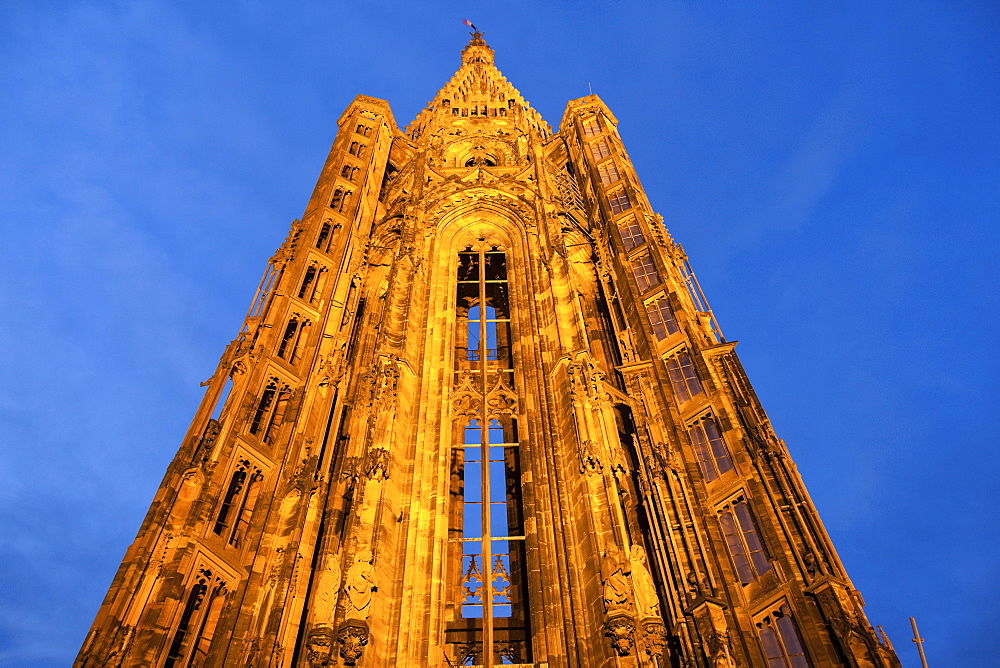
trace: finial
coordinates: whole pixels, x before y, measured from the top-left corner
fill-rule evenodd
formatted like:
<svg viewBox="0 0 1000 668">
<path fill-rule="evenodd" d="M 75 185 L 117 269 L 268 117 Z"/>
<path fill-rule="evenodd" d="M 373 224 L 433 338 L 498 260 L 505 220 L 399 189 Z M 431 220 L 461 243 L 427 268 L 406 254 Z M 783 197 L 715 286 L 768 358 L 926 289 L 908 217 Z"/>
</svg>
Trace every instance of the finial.
<svg viewBox="0 0 1000 668">
<path fill-rule="evenodd" d="M 468 19 L 464 19 L 463 23 L 469 27 L 474 31 L 470 34 L 472 38 L 469 44 L 478 45 L 485 45 L 485 42 L 482 38 L 484 33 L 478 30 L 474 24 Z"/>
</svg>

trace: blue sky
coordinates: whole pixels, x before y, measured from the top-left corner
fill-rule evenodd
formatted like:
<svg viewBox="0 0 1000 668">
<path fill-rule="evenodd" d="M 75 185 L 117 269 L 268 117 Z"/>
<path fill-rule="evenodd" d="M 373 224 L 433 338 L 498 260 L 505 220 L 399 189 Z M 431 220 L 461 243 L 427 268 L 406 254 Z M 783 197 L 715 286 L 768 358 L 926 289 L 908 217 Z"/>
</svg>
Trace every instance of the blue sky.
<svg viewBox="0 0 1000 668">
<path fill-rule="evenodd" d="M 874 624 L 884 625 L 906 666 L 919 666 L 906 618 L 917 617 L 932 666 L 972 666 L 1000 653 L 997 393 L 997 257 L 1000 169 L 1000 5 L 986 1 L 842 3 L 528 2 L 267 2 L 263 0 L 71 2 L 15 1 L 0 4 L 0 224 L 5 261 L 0 269 L 0 422 L 3 428 L 0 490 L 0 666 L 64 666 L 71 660 L 182 436 L 223 347 L 236 333 L 266 261 L 306 203 L 345 106 L 358 93 L 387 99 L 401 125 L 407 123 L 458 67 L 466 16 L 486 32 L 500 68 L 552 125 L 558 123 L 566 101 L 587 94 L 589 85 L 611 106 L 649 197 L 689 256 L 728 339 L 741 340 L 738 350 L 780 436 L 786 440 Z"/>
</svg>

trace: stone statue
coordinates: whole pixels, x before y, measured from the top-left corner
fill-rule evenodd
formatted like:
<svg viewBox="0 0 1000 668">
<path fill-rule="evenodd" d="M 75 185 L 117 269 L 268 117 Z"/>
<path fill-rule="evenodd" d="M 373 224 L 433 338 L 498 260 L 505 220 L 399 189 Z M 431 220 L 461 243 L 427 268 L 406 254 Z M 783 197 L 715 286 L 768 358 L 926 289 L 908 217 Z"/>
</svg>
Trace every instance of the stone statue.
<svg viewBox="0 0 1000 668">
<path fill-rule="evenodd" d="M 631 570 L 630 562 L 625 557 L 622 551 L 613 549 L 606 552 L 602 560 L 601 569 L 601 574 L 603 582 L 603 597 L 607 611 L 610 612 L 627 608 L 631 595 L 627 576 Z"/>
<path fill-rule="evenodd" d="M 364 549 L 357 554 L 354 562 L 348 571 L 345 583 L 346 594 L 350 603 L 347 614 L 348 618 L 365 620 L 369 616 L 372 597 L 372 591 L 377 590 L 374 568 L 372 564 L 373 558 L 372 552 L 368 549 Z"/>
<path fill-rule="evenodd" d="M 654 583 L 646 562 L 647 557 L 644 548 L 639 545 L 632 545 L 630 557 L 631 572 L 637 611 L 639 619 L 651 618 L 660 616 L 659 603 Z"/>
<path fill-rule="evenodd" d="M 342 573 L 338 557 L 335 553 L 326 556 L 324 568 L 318 580 L 315 607 L 315 619 L 317 624 L 332 624 L 335 614 L 341 586 Z"/>
</svg>

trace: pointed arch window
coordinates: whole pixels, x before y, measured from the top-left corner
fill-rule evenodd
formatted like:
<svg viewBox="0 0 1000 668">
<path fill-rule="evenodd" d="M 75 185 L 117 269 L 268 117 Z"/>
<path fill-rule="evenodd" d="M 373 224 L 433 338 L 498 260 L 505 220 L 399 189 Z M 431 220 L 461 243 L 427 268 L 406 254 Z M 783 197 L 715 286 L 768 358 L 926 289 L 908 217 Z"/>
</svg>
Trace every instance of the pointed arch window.
<svg viewBox="0 0 1000 668">
<path fill-rule="evenodd" d="M 236 547 L 240 546 L 246 535 L 259 494 L 264 476 L 261 470 L 253 466 L 249 460 L 241 460 L 232 474 L 212 532 L 223 537 L 229 545 Z"/>
<path fill-rule="evenodd" d="M 661 297 L 652 302 L 646 304 L 645 306 L 654 334 L 658 340 L 662 340 L 679 331 L 679 326 L 672 308 L 668 299 L 664 297 Z"/>
<path fill-rule="evenodd" d="M 762 649 L 767 660 L 767 668 L 808 668 L 810 664 L 806 657 L 802 642 L 792 617 L 790 608 L 786 602 L 782 604 L 765 615 L 756 622 L 757 630 Z"/>
<path fill-rule="evenodd" d="M 181 666 L 202 666 L 208 654 L 228 592 L 225 581 L 215 576 L 210 568 L 202 568 L 190 588 L 182 615 L 174 634 L 164 666 L 166 668 L 177 668 Z"/>
<path fill-rule="evenodd" d="M 250 433 L 261 437 L 261 441 L 268 444 L 272 443 L 282 423 L 290 396 L 290 388 L 282 383 L 276 378 L 272 378 L 268 385 L 264 388 L 253 415 L 249 429 Z"/>
<path fill-rule="evenodd" d="M 297 297 L 306 301 L 311 302 L 315 286 L 318 269 L 315 264 L 310 264 L 303 275 L 303 279 Z"/>
<path fill-rule="evenodd" d="M 619 230 L 625 250 L 629 251 L 646 242 L 642 232 L 641 227 L 634 216 L 629 216 L 622 221 L 619 225 Z"/>
<path fill-rule="evenodd" d="M 351 191 L 338 187 L 334 191 L 333 195 L 331 199 L 330 208 L 338 212 L 343 212 L 351 195 Z"/>
<path fill-rule="evenodd" d="M 276 352 L 277 357 L 284 359 L 294 366 L 301 358 L 303 346 L 305 330 L 310 323 L 296 314 L 287 323 Z"/>
<path fill-rule="evenodd" d="M 635 278 L 637 286 L 640 291 L 644 292 L 652 287 L 660 284 L 661 280 L 655 265 L 649 254 L 647 253 L 633 260 L 632 265 L 633 274 Z"/>
<path fill-rule="evenodd" d="M 632 208 L 632 202 L 625 188 L 620 188 L 608 194 L 609 202 L 612 213 L 616 215 Z"/>
<path fill-rule="evenodd" d="M 747 584 L 771 569 L 771 565 L 749 506 L 745 498 L 741 496 L 736 498 L 721 508 L 718 512 L 719 519 L 727 546 L 742 584 Z"/>
<path fill-rule="evenodd" d="M 665 362 L 670 383 L 678 402 L 683 403 L 704 391 L 690 355 L 685 349 L 667 357 Z"/>
<path fill-rule="evenodd" d="M 451 505 L 449 525 L 449 593 L 447 599 L 451 614 L 446 630 L 451 665 L 483 665 L 488 652 L 491 665 L 531 663 L 524 527 L 521 494 L 521 455 L 517 432 L 506 255 L 498 247 L 469 248 L 459 254 L 458 263 L 456 356 L 455 365 L 456 418 L 451 456 Z"/>
<path fill-rule="evenodd" d="M 706 482 L 714 481 L 727 472 L 734 469 L 723 436 L 716 420 L 712 415 L 708 414 L 688 425 L 688 433 L 695 451 L 701 470 Z"/>
<path fill-rule="evenodd" d="M 328 222 L 324 222 L 322 225 L 316 240 L 315 247 L 325 251 L 329 249 L 329 240 L 332 230 L 332 225 Z"/>
</svg>

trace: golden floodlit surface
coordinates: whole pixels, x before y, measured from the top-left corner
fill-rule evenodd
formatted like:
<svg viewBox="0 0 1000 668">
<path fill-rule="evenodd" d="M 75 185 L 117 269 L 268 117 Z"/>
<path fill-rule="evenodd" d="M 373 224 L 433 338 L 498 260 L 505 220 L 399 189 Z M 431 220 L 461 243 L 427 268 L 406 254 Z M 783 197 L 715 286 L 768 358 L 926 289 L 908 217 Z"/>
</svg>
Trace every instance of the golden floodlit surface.
<svg viewBox="0 0 1000 668">
<path fill-rule="evenodd" d="M 871 626 L 785 447 L 772 428 L 678 245 L 653 211 L 618 135 L 616 118 L 595 94 L 569 102 L 556 133 L 494 66 L 494 54 L 477 31 L 462 53 L 462 66 L 404 132 L 384 101 L 359 95 L 349 106 L 305 213 L 272 257 L 239 335 L 226 348 L 196 416 L 107 595 L 74 665 L 248 668 L 346 666 L 732 667 L 900 666 L 890 643 Z"/>
</svg>

